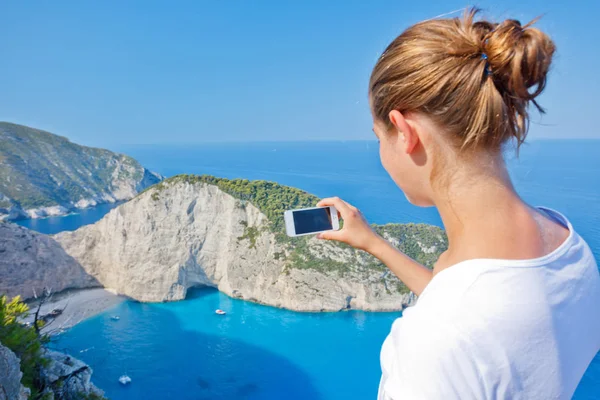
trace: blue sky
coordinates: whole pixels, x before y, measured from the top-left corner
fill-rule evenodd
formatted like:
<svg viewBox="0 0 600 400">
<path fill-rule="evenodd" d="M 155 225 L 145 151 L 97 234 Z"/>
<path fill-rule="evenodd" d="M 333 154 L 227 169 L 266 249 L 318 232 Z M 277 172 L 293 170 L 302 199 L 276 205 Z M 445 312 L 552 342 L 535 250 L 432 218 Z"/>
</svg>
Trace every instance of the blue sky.
<svg viewBox="0 0 600 400">
<path fill-rule="evenodd" d="M 83 144 L 108 147 L 126 144 L 337 139 L 373 139 L 367 100 L 367 83 L 372 66 L 385 46 L 408 25 L 466 6 L 462 1 L 213 1 L 75 1 L 0 1 L 0 119 L 48 130 Z M 551 35 L 559 48 L 547 90 L 540 100 L 549 112 L 542 119 L 535 113 L 531 131 L 531 138 L 600 138 L 600 129 L 597 125 L 600 57 L 597 35 L 590 32 L 598 26 L 599 2 L 595 1 L 509 0 L 477 3 L 494 19 L 516 18 L 524 22 L 544 13 L 539 26 Z"/>
</svg>

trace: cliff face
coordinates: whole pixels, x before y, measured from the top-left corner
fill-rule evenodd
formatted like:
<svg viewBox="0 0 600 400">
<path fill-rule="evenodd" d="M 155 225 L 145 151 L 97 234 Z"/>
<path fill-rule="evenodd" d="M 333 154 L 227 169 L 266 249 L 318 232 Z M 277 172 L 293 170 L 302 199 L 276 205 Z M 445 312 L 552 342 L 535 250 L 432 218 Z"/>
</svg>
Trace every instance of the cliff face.
<svg viewBox="0 0 600 400">
<path fill-rule="evenodd" d="M 66 138 L 43 131 L 15 124 L 0 122 L 0 219 L 33 218 L 64 214 L 75 208 L 83 208 L 103 203 L 130 199 L 143 189 L 161 180 L 160 176 L 145 169 L 133 158 L 106 150 L 82 146 L 72 143 Z"/>
<path fill-rule="evenodd" d="M 201 285 L 213 286 L 230 296 L 301 311 L 332 311 L 351 308 L 369 310 L 396 310 L 413 301 L 412 294 L 380 264 L 364 253 L 336 244 L 315 239 L 284 239 L 277 227 L 259 208 L 247 200 L 232 196 L 215 185 L 190 177 L 183 179 L 171 179 L 151 188 L 130 201 L 114 209 L 96 224 L 83 227 L 73 232 L 60 233 L 54 237 L 72 257 L 104 286 L 141 301 L 171 301 L 185 298 L 188 288 Z M 426 257 L 442 250 L 445 244 L 443 232 L 437 228 L 421 226 L 411 229 L 391 225 L 378 228 L 382 234 L 394 240 L 390 233 L 402 232 L 403 238 L 418 247 L 421 242 L 429 244 L 420 252 Z M 275 184 L 258 182 L 261 189 L 254 193 L 265 210 L 274 204 L 280 208 L 297 205 L 288 199 L 297 197 L 297 189 L 286 188 Z M 236 181 L 219 180 L 220 184 L 230 185 Z M 279 196 L 283 201 L 266 202 Z M 249 181 L 238 181 L 245 185 Z M 275 215 L 280 212 L 266 212 Z"/>
<path fill-rule="evenodd" d="M 47 387 L 46 393 L 52 396 L 48 397 L 55 399 L 84 399 L 89 398 L 104 399 L 104 392 L 95 386 L 91 381 L 93 371 L 88 365 L 73 357 L 67 354 L 45 349 L 44 356 L 49 362 L 43 369 L 44 382 Z"/>
<path fill-rule="evenodd" d="M 0 294 L 6 294 L 9 298 L 19 295 L 25 299 L 33 297 L 35 291 L 41 295 L 44 286 L 56 292 L 71 288 L 82 288 L 99 286 L 98 281 L 85 272 L 78 262 L 70 256 L 50 237 L 27 229 L 11 223 L 0 223 Z"/>
<path fill-rule="evenodd" d="M 44 349 L 43 354 L 47 362 L 40 374 L 43 384 L 46 388 L 41 395 L 43 399 L 79 399 L 91 397 L 100 399 L 104 399 L 104 392 L 96 387 L 91 381 L 92 369 L 81 361 L 66 354 Z M 0 400 L 28 400 L 31 391 L 21 384 L 22 373 L 20 369 L 20 360 L 11 350 L 0 344 Z"/>
<path fill-rule="evenodd" d="M 22 374 L 20 370 L 20 361 L 16 355 L 9 349 L 0 344 L 0 400 L 26 400 L 29 396 L 29 390 L 20 385 Z"/>
</svg>

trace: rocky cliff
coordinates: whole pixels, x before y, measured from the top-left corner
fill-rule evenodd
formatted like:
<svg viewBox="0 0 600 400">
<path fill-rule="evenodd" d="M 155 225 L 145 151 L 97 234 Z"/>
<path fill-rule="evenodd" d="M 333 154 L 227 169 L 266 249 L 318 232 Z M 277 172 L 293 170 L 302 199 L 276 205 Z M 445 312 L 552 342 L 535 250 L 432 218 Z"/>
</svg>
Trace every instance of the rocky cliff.
<svg viewBox="0 0 600 400">
<path fill-rule="evenodd" d="M 42 373 L 46 389 L 44 393 L 48 396 L 44 398 L 59 400 L 64 399 L 104 399 L 104 392 L 95 386 L 91 381 L 93 370 L 86 364 L 70 355 L 50 350 L 44 350 L 44 356 L 48 361 L 47 365 L 43 368 Z"/>
<path fill-rule="evenodd" d="M 20 370 L 20 361 L 16 355 L 9 349 L 0 344 L 0 400 L 26 400 L 29 396 L 29 390 L 21 385 L 22 372 Z"/>
<path fill-rule="evenodd" d="M 15 124 L 0 122 L 0 219 L 35 218 L 68 213 L 72 209 L 89 207 L 97 204 L 131 199 L 140 191 L 161 180 L 160 176 L 147 170 L 131 157 L 106 150 L 77 145 L 65 138 L 43 131 Z"/>
<path fill-rule="evenodd" d="M 25 299 L 33 297 L 34 291 L 40 294 L 45 287 L 57 292 L 65 289 L 94 287 L 100 285 L 97 280 L 85 272 L 78 262 L 66 253 L 59 244 L 50 237 L 7 222 L 0 222 L 0 294 L 6 294 L 9 298 L 19 295 Z"/>
<path fill-rule="evenodd" d="M 47 362 L 41 369 L 39 377 L 39 384 L 45 388 L 37 397 L 47 400 L 58 399 L 104 399 L 104 392 L 96 387 L 91 381 L 92 369 L 85 363 L 64 353 L 44 349 L 42 353 Z M 21 383 L 22 373 L 20 369 L 20 360 L 11 350 L 0 344 L 0 400 L 27 400 L 31 393 L 30 389 L 24 387 Z"/>
<path fill-rule="evenodd" d="M 172 178 L 152 187 L 128 202 L 114 209 L 96 224 L 82 227 L 73 232 L 63 232 L 54 237 L 73 258 L 105 287 L 141 301 L 168 301 L 184 299 L 189 288 L 203 285 L 212 286 L 231 296 L 300 311 L 332 311 L 344 309 L 397 310 L 412 302 L 414 297 L 384 266 L 367 254 L 342 245 L 306 237 L 293 239 L 287 238 L 283 232 L 283 210 L 290 208 L 315 205 L 317 198 L 299 190 L 264 181 L 228 180 L 202 176 L 183 175 Z M 443 231 L 436 227 L 410 224 L 380 226 L 375 228 L 401 249 L 423 263 L 430 266 L 447 244 Z"/>
</svg>

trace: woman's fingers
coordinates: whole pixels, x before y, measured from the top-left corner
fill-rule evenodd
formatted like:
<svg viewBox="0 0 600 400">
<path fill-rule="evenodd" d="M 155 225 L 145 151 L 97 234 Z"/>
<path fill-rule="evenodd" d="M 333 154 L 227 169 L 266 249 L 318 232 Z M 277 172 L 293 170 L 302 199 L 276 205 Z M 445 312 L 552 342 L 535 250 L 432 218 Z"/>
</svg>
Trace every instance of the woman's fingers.
<svg viewBox="0 0 600 400">
<path fill-rule="evenodd" d="M 322 199 L 316 206 L 335 206 L 344 221 L 343 229 L 336 231 L 328 231 L 318 234 L 319 239 L 340 241 L 359 249 L 365 249 L 369 247 L 372 242 L 377 238 L 376 234 L 357 208 L 349 204 L 337 197 Z"/>
<path fill-rule="evenodd" d="M 331 197 L 320 200 L 317 204 L 317 207 L 330 206 L 334 206 L 338 211 L 342 218 L 346 215 L 351 211 L 351 206 L 347 203 L 338 197 Z"/>
<path fill-rule="evenodd" d="M 341 235 L 343 234 L 339 231 L 325 231 L 327 232 L 322 232 L 317 235 L 318 240 L 319 239 L 330 240 L 343 241 Z"/>
</svg>

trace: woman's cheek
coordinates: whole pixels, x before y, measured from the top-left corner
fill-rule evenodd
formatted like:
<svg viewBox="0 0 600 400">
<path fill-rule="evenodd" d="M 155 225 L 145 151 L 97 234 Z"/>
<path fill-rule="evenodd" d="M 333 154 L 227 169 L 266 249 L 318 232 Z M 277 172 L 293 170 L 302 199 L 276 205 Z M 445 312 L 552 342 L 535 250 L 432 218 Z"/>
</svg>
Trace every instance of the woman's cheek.
<svg viewBox="0 0 600 400">
<path fill-rule="evenodd" d="M 379 142 L 379 148 L 380 160 L 382 165 L 387 172 L 391 175 L 390 167 L 390 157 L 389 152 L 387 148 L 383 142 Z"/>
</svg>

